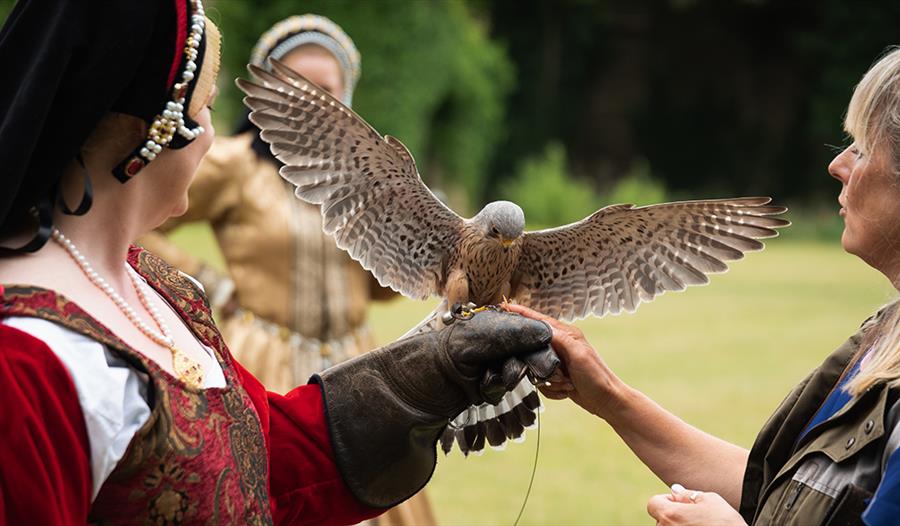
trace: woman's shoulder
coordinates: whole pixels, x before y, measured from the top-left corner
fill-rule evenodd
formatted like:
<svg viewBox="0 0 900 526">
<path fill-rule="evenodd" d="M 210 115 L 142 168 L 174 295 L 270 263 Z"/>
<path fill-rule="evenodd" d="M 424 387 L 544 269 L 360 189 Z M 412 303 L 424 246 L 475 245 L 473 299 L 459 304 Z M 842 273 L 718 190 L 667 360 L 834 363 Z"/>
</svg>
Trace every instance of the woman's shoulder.
<svg viewBox="0 0 900 526">
<path fill-rule="evenodd" d="M 63 505 L 71 511 L 71 516 L 83 521 L 90 503 L 92 475 L 88 456 L 89 442 L 76 390 L 68 372 L 45 341 L 6 323 L 7 319 L 0 319 L 0 420 L 0 444 L 0 459 L 5 476 L 20 483 L 3 489 L 17 500 L 11 508 L 12 517 L 17 517 L 15 510 L 29 509 L 27 503 L 47 502 L 47 494 L 57 497 L 53 502 Z M 38 510 L 30 509 L 20 517 L 60 518 L 53 513 L 43 514 Z M 35 476 L 35 473 L 54 473 L 54 477 Z"/>
<path fill-rule="evenodd" d="M 102 346 L 99 342 L 50 321 L 41 318 L 22 316 L 14 316 L 3 319 L 0 323 L 5 326 L 16 329 L 39 341 L 54 351 L 66 351 L 79 348 L 98 348 Z"/>
<path fill-rule="evenodd" d="M 59 381 L 58 372 L 65 371 L 64 379 L 68 373 L 62 361 L 54 350 L 70 346 L 69 335 L 65 332 L 70 332 L 72 337 L 80 336 L 50 322 L 39 318 L 21 317 L 0 318 L 0 362 L 5 364 L 0 374 L 31 375 L 45 376 L 48 380 Z"/>
<path fill-rule="evenodd" d="M 145 395 L 148 383 L 147 376 L 131 367 L 123 360 L 107 350 L 103 344 L 89 337 L 47 320 L 23 316 L 12 316 L 0 321 L 0 363 L 16 362 L 13 373 L 19 380 L 24 374 L 41 386 L 40 396 L 51 399 L 55 396 L 70 396 L 73 388 L 88 437 L 94 496 L 122 457 L 133 436 L 150 417 L 151 411 Z M 0 381 L 9 368 L 0 369 Z"/>
<path fill-rule="evenodd" d="M 3 349 L 7 352 L 37 352 L 50 352 L 66 370 L 80 391 L 86 390 L 100 392 L 108 389 L 106 373 L 110 368 L 106 355 L 106 347 L 96 340 L 58 324 L 41 318 L 26 316 L 11 316 L 3 319 L 0 323 L 7 332 L 12 328 L 20 333 L 12 349 Z"/>
<path fill-rule="evenodd" d="M 190 195 L 191 207 L 186 216 L 176 220 L 176 224 L 188 220 L 198 220 L 197 214 L 203 215 L 202 219 L 210 219 L 210 214 L 215 215 L 217 208 L 239 206 L 243 184 L 256 173 L 259 167 L 256 155 L 251 146 L 253 137 L 247 133 L 235 136 L 217 136 L 212 145 L 201 161 L 191 184 Z"/>
<path fill-rule="evenodd" d="M 83 403 L 89 400 L 89 393 L 109 393 L 115 390 L 117 384 L 124 383 L 119 381 L 120 371 L 133 371 L 124 361 L 108 352 L 106 346 L 97 340 L 51 321 L 31 316 L 12 316 L 3 319 L 0 324 L 6 335 L 10 333 L 10 329 L 16 331 L 16 339 L 14 343 L 4 345 L 4 352 L 30 352 L 51 353 L 64 368 L 79 392 L 79 398 Z"/>
<path fill-rule="evenodd" d="M 108 367 L 104 358 L 104 347 L 99 342 L 50 321 L 30 316 L 10 316 L 0 320 L 0 383 L 6 383 L 4 376 L 9 375 L 12 381 L 21 385 L 25 378 L 38 391 L 30 394 L 52 399 L 57 395 L 66 396 L 74 389 L 77 394 L 76 398 L 86 414 L 90 408 L 84 406 L 85 393 L 89 391 L 101 393 L 110 389 L 102 372 Z"/>
</svg>

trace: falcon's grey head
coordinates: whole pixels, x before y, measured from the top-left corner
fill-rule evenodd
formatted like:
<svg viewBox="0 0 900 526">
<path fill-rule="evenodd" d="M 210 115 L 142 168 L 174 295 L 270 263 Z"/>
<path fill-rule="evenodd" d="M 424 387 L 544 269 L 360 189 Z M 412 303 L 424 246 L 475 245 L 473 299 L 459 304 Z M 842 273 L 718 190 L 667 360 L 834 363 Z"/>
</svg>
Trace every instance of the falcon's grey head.
<svg viewBox="0 0 900 526">
<path fill-rule="evenodd" d="M 473 218 L 474 222 L 483 228 L 486 237 L 495 239 L 505 247 L 509 247 L 514 242 L 522 236 L 525 226 L 524 212 L 517 204 L 507 201 L 496 201 L 488 204 Z"/>
</svg>

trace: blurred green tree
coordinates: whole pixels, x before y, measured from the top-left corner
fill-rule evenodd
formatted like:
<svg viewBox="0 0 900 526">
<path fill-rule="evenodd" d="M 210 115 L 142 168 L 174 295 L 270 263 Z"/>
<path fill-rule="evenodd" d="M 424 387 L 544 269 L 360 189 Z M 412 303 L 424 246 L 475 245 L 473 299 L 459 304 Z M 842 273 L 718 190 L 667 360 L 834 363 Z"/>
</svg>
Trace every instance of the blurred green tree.
<svg viewBox="0 0 900 526">
<path fill-rule="evenodd" d="M 508 132 L 494 159 L 490 189 L 500 191 L 503 177 L 513 177 L 518 162 L 552 140 L 565 144 L 572 173 L 603 186 L 623 176 L 637 159 L 646 158 L 670 190 L 692 197 L 761 193 L 802 200 L 833 199 L 837 188 L 824 171 L 833 152 L 823 145 L 844 143 L 841 119 L 855 83 L 886 46 L 896 43 L 896 21 L 900 16 L 900 2 L 879 2 L 746 0 L 730 2 L 711 0 L 496 0 L 486 5 L 492 21 L 491 37 L 505 44 L 518 72 L 516 87 L 511 94 L 505 121 Z"/>
<path fill-rule="evenodd" d="M 288 16 L 310 12 L 327 16 L 343 27 L 354 40 L 362 56 L 362 76 L 354 98 L 354 109 L 382 133 L 394 135 L 410 148 L 424 177 L 435 187 L 463 187 L 470 203 L 481 201 L 486 176 L 485 171 L 503 129 L 504 103 L 513 78 L 513 70 L 504 49 L 487 39 L 487 29 L 463 1 L 426 1 L 387 0 L 361 2 L 348 0 L 311 0 L 300 3 L 286 0 L 249 1 L 219 0 L 211 3 L 207 13 L 223 30 L 222 115 L 232 123 L 243 111 L 232 78 L 245 74 L 245 66 L 252 48 L 259 36 L 275 22 Z M 453 203 L 465 209 L 467 203 Z"/>
<path fill-rule="evenodd" d="M 524 210 L 529 229 L 555 227 L 581 220 L 602 207 L 613 204 L 632 204 L 639 206 L 665 202 L 668 198 L 664 184 L 652 175 L 649 162 L 642 159 L 636 161 L 626 174 L 599 192 L 592 182 L 572 175 L 568 165 L 565 148 L 557 141 L 546 145 L 542 152 L 519 163 L 516 170 L 516 175 L 504 184 L 502 196 L 520 205 Z"/>
<path fill-rule="evenodd" d="M 243 110 L 231 79 L 244 73 L 244 65 L 258 36 L 274 22 L 292 14 L 315 11 L 336 20 L 354 38 L 363 56 L 363 73 L 354 108 L 381 131 L 398 137 L 410 147 L 428 184 L 444 189 L 458 209 L 471 211 L 488 198 L 502 195 L 507 179 L 519 177 L 521 160 L 541 156 L 546 144 L 557 142 L 565 148 L 568 172 L 598 188 L 609 188 L 643 158 L 652 163 L 653 173 L 673 195 L 692 197 L 764 193 L 783 199 L 832 202 L 837 188 L 824 172 L 832 151 L 824 145 L 846 143 L 840 122 L 853 87 L 870 64 L 888 45 L 896 43 L 896 20 L 900 19 L 900 2 L 827 0 L 740 0 L 732 2 L 709 0 L 308 0 L 206 0 L 208 13 L 223 29 L 224 55 L 223 92 L 216 120 L 224 134 Z M 6 18 L 14 0 L 0 0 L 0 17 Z"/>
<path fill-rule="evenodd" d="M 505 188 L 504 196 L 521 206 L 524 212 L 529 230 L 558 226 L 580 220 L 595 211 L 600 201 L 593 187 L 588 183 L 571 177 L 568 172 L 565 148 L 560 143 L 552 143 L 547 145 L 541 153 L 519 162 L 516 177 L 509 181 Z"/>
<path fill-rule="evenodd" d="M 603 201 L 604 204 L 614 204 L 627 203 L 642 206 L 666 202 L 669 198 L 664 184 L 652 175 L 650 163 L 645 159 L 637 159 L 628 172 L 611 186 Z"/>
</svg>

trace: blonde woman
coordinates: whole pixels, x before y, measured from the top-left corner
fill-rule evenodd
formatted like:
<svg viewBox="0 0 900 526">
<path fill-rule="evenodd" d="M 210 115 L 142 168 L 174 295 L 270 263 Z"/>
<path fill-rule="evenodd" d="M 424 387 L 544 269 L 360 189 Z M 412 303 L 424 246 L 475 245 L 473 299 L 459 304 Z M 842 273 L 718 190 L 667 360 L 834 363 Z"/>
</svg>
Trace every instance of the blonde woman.
<svg viewBox="0 0 900 526">
<path fill-rule="evenodd" d="M 900 309 L 894 304 L 880 310 L 790 393 L 759 434 L 751 451 L 726 442 L 692 427 L 621 381 L 601 360 L 579 330 L 522 307 L 512 306 L 511 310 L 545 321 L 554 327 L 553 345 L 567 366 L 568 378 L 544 388 L 544 394 L 557 399 L 566 397 L 609 423 L 641 460 L 667 484 L 673 485 L 672 493 L 651 497 L 647 511 L 661 525 L 714 524 L 851 524 L 886 525 L 900 522 L 900 347 Z M 900 290 L 900 49 L 892 49 L 872 67 L 857 86 L 847 110 L 845 128 L 854 143 L 836 157 L 828 167 L 829 174 L 841 182 L 840 213 L 846 222 L 841 242 L 845 250 L 881 272 Z"/>
</svg>

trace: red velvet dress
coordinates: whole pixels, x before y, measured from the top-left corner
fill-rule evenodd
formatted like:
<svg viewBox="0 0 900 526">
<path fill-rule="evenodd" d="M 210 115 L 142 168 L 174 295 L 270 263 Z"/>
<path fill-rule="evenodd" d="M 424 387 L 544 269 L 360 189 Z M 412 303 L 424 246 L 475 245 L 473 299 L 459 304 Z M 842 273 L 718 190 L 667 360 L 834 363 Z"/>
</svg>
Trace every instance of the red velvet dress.
<svg viewBox="0 0 900 526">
<path fill-rule="evenodd" d="M 49 290 L 18 286 L 0 287 L 0 316 L 34 316 L 54 322 L 99 341 L 150 376 L 152 417 L 136 436 L 92 503 L 89 441 L 75 386 L 66 368 L 42 340 L 0 322 L 0 525 L 105 523 L 112 524 L 344 524 L 358 522 L 384 511 L 365 507 L 351 496 L 335 466 L 319 386 L 301 386 L 284 396 L 266 392 L 260 383 L 229 356 L 211 319 L 204 297 L 190 282 L 150 254 L 134 248 L 129 262 L 182 316 L 185 322 L 204 344 L 214 349 L 228 384 L 226 388 L 191 390 L 120 340 L 73 303 Z"/>
</svg>

